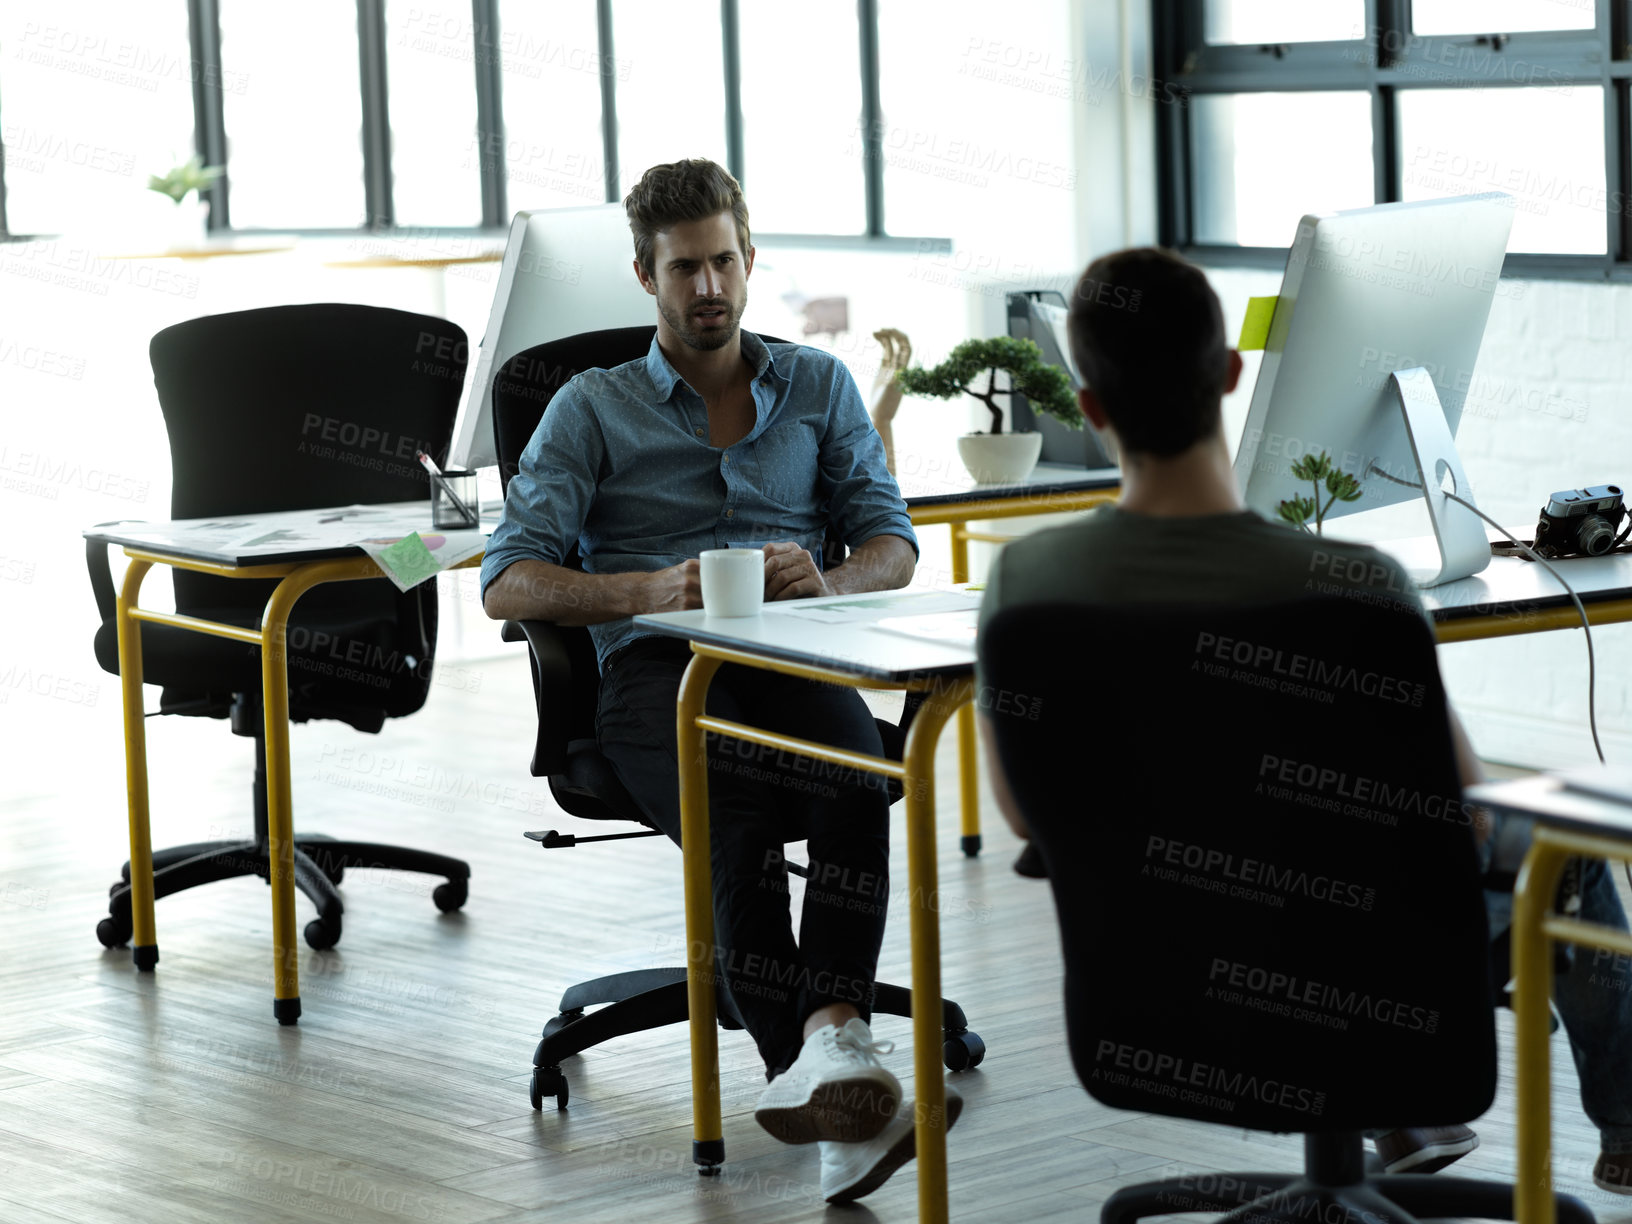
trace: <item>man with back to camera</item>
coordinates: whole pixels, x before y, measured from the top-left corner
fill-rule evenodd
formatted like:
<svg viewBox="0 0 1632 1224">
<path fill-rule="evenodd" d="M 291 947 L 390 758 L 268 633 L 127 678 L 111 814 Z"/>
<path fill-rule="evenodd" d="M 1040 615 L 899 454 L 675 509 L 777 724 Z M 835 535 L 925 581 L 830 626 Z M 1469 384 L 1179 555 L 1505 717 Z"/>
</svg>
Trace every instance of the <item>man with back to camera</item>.
<svg viewBox="0 0 1632 1224">
<path fill-rule="evenodd" d="M 686 642 L 636 630 L 632 615 L 700 608 L 699 552 L 763 542 L 766 601 L 899 588 L 911 579 L 918 551 L 908 515 L 855 385 L 842 363 L 817 349 L 767 342 L 738 328 L 754 258 L 746 206 L 736 179 L 712 161 L 692 159 L 651 168 L 624 201 L 634 239 L 634 273 L 657 302 L 657 332 L 647 356 L 612 370 L 584 371 L 557 393 L 521 459 L 481 567 L 484 608 L 493 619 L 538 619 L 589 626 L 601 670 L 596 739 L 621 780 L 659 829 L 680 843 L 675 712 L 679 682 L 691 655 Z M 900 1083 L 876 1058 L 891 1047 L 873 1040 L 867 1022 L 888 897 L 888 797 L 880 780 L 856 771 L 731 765 L 712 743 L 709 788 L 718 965 L 771 1078 L 755 1113 L 762 1126 L 785 1143 L 820 1143 L 823 1197 L 845 1203 L 872 1191 L 915 1154 L 912 1105 L 899 1107 Z M 709 713 L 877 756 L 883 754 L 877 727 L 856 691 L 726 664 L 710 686 Z M 783 844 L 807 837 L 811 863 L 797 944 L 792 933 Z M 851 551 L 843 563 L 824 572 L 819 554 L 830 523 Z M 576 543 L 584 572 L 562 567 Z M 949 1090 L 948 1125 L 962 1105 Z"/>
<path fill-rule="evenodd" d="M 1426 616 L 1412 583 L 1394 559 L 1370 547 L 1319 538 L 1266 520 L 1242 506 L 1222 428 L 1221 399 L 1236 387 L 1243 363 L 1227 345 L 1219 302 L 1201 270 L 1163 250 L 1147 248 L 1117 252 L 1091 262 L 1076 286 L 1067 319 L 1072 352 L 1086 386 L 1078 392 L 1079 407 L 1089 422 L 1116 435 L 1122 470 L 1121 500 L 1057 529 L 1041 531 L 1007 545 L 990 570 L 981 612 L 982 626 L 1002 608 L 1041 602 L 1266 602 L 1346 584 L 1367 595 L 1346 573 L 1383 574 L 1385 589 Z M 1587 1115 L 1601 1132 L 1601 1151 L 1592 1178 L 1601 1189 L 1632 1194 L 1632 1041 L 1632 985 L 1608 973 L 1602 959 L 1579 955 L 1554 978 L 1554 1003 L 1569 1035 Z M 1374 1137 L 1387 1172 L 1432 1172 L 1476 1148 L 1478 1138 L 1467 1126 L 1397 1129 Z M 1582 874 L 1581 919 L 1626 930 L 1626 920 L 1605 862 L 1593 859 Z M 984 728 L 995 795 L 1009 824 L 1024 839 L 1027 829 L 1007 786 L 989 728 Z M 1447 709 L 1463 785 L 1481 780 L 1480 767 L 1454 710 Z M 1486 893 L 1493 934 L 1510 923 L 1511 896 Z"/>
</svg>

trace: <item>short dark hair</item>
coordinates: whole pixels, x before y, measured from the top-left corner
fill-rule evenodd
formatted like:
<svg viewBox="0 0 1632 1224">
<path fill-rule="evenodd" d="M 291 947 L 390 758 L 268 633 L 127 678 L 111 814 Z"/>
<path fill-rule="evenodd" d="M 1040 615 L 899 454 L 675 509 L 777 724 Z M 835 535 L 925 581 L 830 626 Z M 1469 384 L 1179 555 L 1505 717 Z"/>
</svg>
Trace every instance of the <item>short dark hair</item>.
<svg viewBox="0 0 1632 1224">
<path fill-rule="evenodd" d="M 726 169 L 706 158 L 690 158 L 649 168 L 624 200 L 624 205 L 634 239 L 635 257 L 648 276 L 654 275 L 654 236 L 680 222 L 702 220 L 727 211 L 732 213 L 743 256 L 750 246 L 748 211 L 739 182 Z"/>
<path fill-rule="evenodd" d="M 1135 248 L 1106 255 L 1092 262 L 1077 283 L 1069 308 L 1068 327 L 1073 357 L 1086 385 L 1095 392 L 1125 451 L 1165 456 L 1180 454 L 1219 427 L 1219 407 L 1227 377 L 1228 350 L 1219 300 L 1199 268 L 1160 248 Z"/>
</svg>

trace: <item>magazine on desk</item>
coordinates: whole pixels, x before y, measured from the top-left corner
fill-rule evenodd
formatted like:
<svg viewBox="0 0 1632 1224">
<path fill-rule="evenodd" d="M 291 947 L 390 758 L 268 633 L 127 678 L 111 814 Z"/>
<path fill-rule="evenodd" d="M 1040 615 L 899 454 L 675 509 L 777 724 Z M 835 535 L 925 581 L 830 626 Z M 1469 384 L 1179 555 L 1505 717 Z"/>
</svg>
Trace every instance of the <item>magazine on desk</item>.
<svg viewBox="0 0 1632 1224">
<path fill-rule="evenodd" d="M 918 639 L 972 648 L 975 641 L 982 588 L 967 587 L 949 591 L 901 590 L 826 599 L 766 604 L 766 612 L 828 624 L 873 628 Z"/>
<path fill-rule="evenodd" d="M 870 624 L 882 627 L 888 619 L 914 619 L 928 615 L 973 609 L 978 612 L 980 594 L 963 590 L 935 591 L 905 589 L 865 594 L 771 603 L 764 606 L 767 612 L 830 624 L 863 625 Z"/>
</svg>

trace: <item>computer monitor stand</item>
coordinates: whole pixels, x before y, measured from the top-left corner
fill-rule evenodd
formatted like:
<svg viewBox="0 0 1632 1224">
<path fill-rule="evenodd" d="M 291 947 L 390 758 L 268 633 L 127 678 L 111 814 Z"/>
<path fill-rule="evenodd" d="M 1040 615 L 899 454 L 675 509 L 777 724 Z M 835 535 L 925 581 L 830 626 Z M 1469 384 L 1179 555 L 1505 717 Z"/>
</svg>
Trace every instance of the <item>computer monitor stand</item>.
<svg viewBox="0 0 1632 1224">
<path fill-rule="evenodd" d="M 1398 397 L 1438 550 L 1438 569 L 1415 567 L 1407 562 L 1408 573 L 1419 586 L 1434 586 L 1482 572 L 1490 562 L 1490 547 L 1480 519 L 1471 510 L 1445 496 L 1447 490 L 1472 503 L 1472 493 L 1428 370 L 1417 367 L 1393 372 L 1390 383 Z"/>
</svg>

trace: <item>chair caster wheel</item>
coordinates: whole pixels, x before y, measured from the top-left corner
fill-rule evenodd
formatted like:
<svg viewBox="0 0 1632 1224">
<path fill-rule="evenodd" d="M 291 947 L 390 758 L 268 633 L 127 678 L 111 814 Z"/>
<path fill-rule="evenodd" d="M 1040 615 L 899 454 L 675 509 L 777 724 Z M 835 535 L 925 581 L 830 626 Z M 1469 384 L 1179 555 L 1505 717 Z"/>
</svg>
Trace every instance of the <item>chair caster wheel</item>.
<svg viewBox="0 0 1632 1224">
<path fill-rule="evenodd" d="M 128 922 L 121 923 L 111 916 L 100 920 L 96 929 L 97 938 L 104 948 L 113 949 L 127 944 L 132 934 L 132 927 Z"/>
<path fill-rule="evenodd" d="M 569 1097 L 567 1079 L 558 1067 L 535 1067 L 530 1082 L 530 1098 L 532 1106 L 535 1110 L 541 1110 L 543 1099 L 549 1095 L 555 1098 L 558 1110 L 566 1109 Z"/>
<path fill-rule="evenodd" d="M 116 895 L 122 890 L 128 887 L 128 881 L 119 881 L 110 885 L 108 891 L 110 898 Z"/>
<path fill-rule="evenodd" d="M 468 900 L 468 882 L 464 880 L 450 880 L 434 888 L 432 895 L 433 902 L 442 913 L 449 913 L 459 910 Z"/>
<path fill-rule="evenodd" d="M 320 951 L 329 949 L 337 944 L 341 936 L 341 925 L 338 918 L 330 922 L 318 917 L 309 922 L 304 929 L 304 938 L 312 949 Z"/>
<path fill-rule="evenodd" d="M 978 1034 L 966 1030 L 960 1033 L 945 1035 L 943 1042 L 943 1063 L 949 1070 L 956 1071 L 970 1070 L 980 1065 L 986 1055 L 986 1047 Z"/>
</svg>

